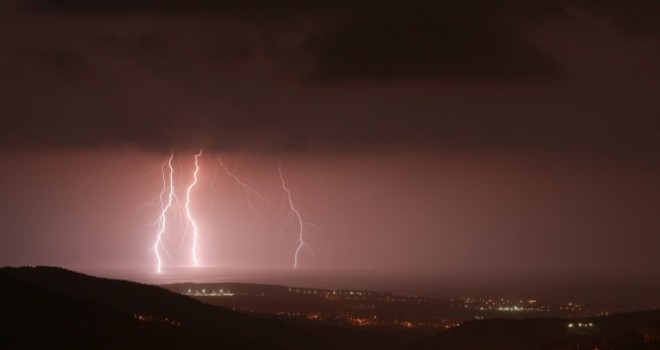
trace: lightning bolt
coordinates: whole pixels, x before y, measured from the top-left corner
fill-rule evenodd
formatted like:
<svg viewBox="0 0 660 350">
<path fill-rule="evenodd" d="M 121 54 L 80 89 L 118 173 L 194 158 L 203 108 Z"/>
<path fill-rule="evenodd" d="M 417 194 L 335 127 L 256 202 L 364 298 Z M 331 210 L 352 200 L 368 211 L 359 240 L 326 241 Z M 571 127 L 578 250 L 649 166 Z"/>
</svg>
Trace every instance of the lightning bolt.
<svg viewBox="0 0 660 350">
<path fill-rule="evenodd" d="M 289 220 L 295 219 L 298 229 L 298 245 L 295 251 L 294 258 L 293 268 L 298 268 L 299 256 L 302 250 L 305 249 L 313 256 L 315 255 L 309 244 L 304 241 L 304 221 L 303 221 L 299 211 L 294 204 L 291 192 L 287 186 L 284 177 L 282 169 L 282 164 L 280 160 L 278 164 L 278 169 L 281 186 L 286 195 L 287 200 L 289 205 Z"/>
<path fill-rule="evenodd" d="M 192 173 L 192 181 L 186 186 L 185 195 L 185 201 L 181 201 L 177 196 L 175 186 L 175 170 L 173 165 L 174 153 L 170 154 L 166 161 L 161 164 L 162 189 L 159 195 L 159 202 L 161 209 L 157 222 L 156 239 L 150 250 L 154 252 L 156 259 L 156 272 L 161 274 L 163 263 L 161 253 L 165 254 L 172 259 L 164 243 L 164 237 L 168 237 L 167 233 L 172 223 L 185 221 L 185 226 L 182 222 L 183 242 L 188 234 L 192 234 L 191 255 L 195 267 L 200 265 L 199 258 L 197 254 L 199 235 L 199 227 L 193 216 L 191 209 L 192 193 L 199 181 L 200 171 L 199 160 L 203 153 L 201 149 L 194 157 L 194 169 Z M 288 203 L 289 209 L 288 217 L 286 221 L 296 226 L 298 239 L 293 259 L 293 268 L 298 268 L 300 256 L 305 250 L 315 258 L 315 254 L 310 246 L 305 240 L 305 227 L 307 223 L 303 220 L 299 210 L 294 203 L 292 194 L 286 183 L 282 167 L 282 162 L 278 161 L 278 172 L 282 190 L 286 194 L 285 198 Z M 217 156 L 219 166 L 242 187 L 245 192 L 248 205 L 252 210 L 256 212 L 250 198 L 254 195 L 270 205 L 270 201 L 244 182 L 225 165 L 220 156 Z M 180 173 L 184 171 L 180 167 L 178 183 L 182 182 Z"/>
<path fill-rule="evenodd" d="M 160 193 L 161 212 L 158 221 L 156 237 L 156 240 L 152 248 L 156 257 L 157 263 L 157 271 L 159 274 L 162 270 L 162 260 L 159 251 L 161 248 L 169 257 L 169 253 L 163 244 L 163 237 L 166 233 L 167 223 L 167 213 L 172 207 L 175 197 L 174 188 L 173 184 L 174 178 L 174 169 L 172 165 L 173 152 L 168 159 L 162 164 L 161 169 L 163 188 Z M 166 168 L 169 168 L 169 175 L 166 175 Z M 166 196 L 168 200 L 164 200 Z"/>
<path fill-rule="evenodd" d="M 166 247 L 164 242 L 164 238 L 169 238 L 168 231 L 172 229 L 171 226 L 177 222 L 181 223 L 181 227 L 179 230 L 183 231 L 182 245 L 188 233 L 192 234 L 192 244 L 191 253 L 193 262 L 195 266 L 199 266 L 199 260 L 197 254 L 197 250 L 199 234 L 199 229 L 190 209 L 191 201 L 191 193 L 198 182 L 199 172 L 200 171 L 199 160 L 202 154 L 202 149 L 194 158 L 195 161 L 192 181 L 186 188 L 186 193 L 185 202 L 182 202 L 176 193 L 175 184 L 175 168 L 173 165 L 174 153 L 171 153 L 165 162 L 161 164 L 162 189 L 159 195 L 159 200 L 154 204 L 160 204 L 161 210 L 157 222 L 156 240 L 150 250 L 154 252 L 156 259 L 156 273 L 162 273 L 163 258 L 161 254 L 163 252 L 171 259 L 169 252 Z M 181 166 L 179 162 L 179 170 L 178 183 L 182 182 L 180 173 L 182 172 Z"/>
<path fill-rule="evenodd" d="M 257 197 L 269 205 L 270 205 L 270 200 L 269 200 L 263 196 L 253 188 L 249 185 L 245 183 L 224 164 L 220 156 L 217 154 L 217 159 L 220 166 L 224 171 L 227 175 L 234 179 L 243 189 L 245 193 L 246 197 L 246 201 L 248 205 L 253 212 L 257 213 L 257 211 L 253 205 L 251 199 L 251 193 Z"/>
<path fill-rule="evenodd" d="M 199 266 L 199 261 L 197 255 L 197 248 L 199 232 L 198 226 L 191 213 L 190 207 L 191 195 L 192 190 L 198 182 L 198 176 L 200 168 L 199 163 L 199 158 L 203 154 L 201 149 L 198 154 L 196 154 L 194 158 L 195 162 L 195 168 L 193 174 L 193 180 L 186 189 L 185 211 L 187 223 L 186 228 L 186 232 L 188 232 L 188 228 L 192 228 L 193 239 L 191 251 L 193 262 L 195 266 Z"/>
</svg>

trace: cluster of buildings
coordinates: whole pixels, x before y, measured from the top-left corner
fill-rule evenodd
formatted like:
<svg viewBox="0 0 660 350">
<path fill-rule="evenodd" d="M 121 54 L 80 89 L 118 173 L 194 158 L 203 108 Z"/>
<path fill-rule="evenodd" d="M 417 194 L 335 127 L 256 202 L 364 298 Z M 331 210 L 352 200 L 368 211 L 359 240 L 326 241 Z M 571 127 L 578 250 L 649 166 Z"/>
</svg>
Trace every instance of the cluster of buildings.
<svg viewBox="0 0 660 350">
<path fill-rule="evenodd" d="M 572 302 L 558 303 L 542 303 L 536 299 L 523 300 L 519 299 L 488 298 L 460 297 L 451 299 L 450 298 L 451 308 L 459 308 L 468 309 L 485 312 L 528 313 L 548 313 L 553 316 L 566 317 L 579 317 L 590 316 L 607 315 L 607 312 L 595 310 L 591 310 L 583 303 Z"/>
<path fill-rule="evenodd" d="M 398 295 L 390 293 L 353 290 L 334 290 L 307 288 L 290 288 L 267 286 L 234 286 L 231 291 L 227 286 L 191 286 L 179 290 L 182 294 L 198 298 L 205 302 L 230 308 L 236 311 L 246 313 L 269 314 L 277 317 L 324 322 L 337 325 L 363 328 L 439 330 L 452 328 L 468 320 L 494 318 L 560 317 L 577 318 L 596 316 L 599 312 L 590 310 L 584 304 L 575 302 L 557 303 L 543 303 L 536 299 L 524 299 L 459 297 L 450 299 L 434 299 L 412 295 Z M 570 333 L 588 333 L 598 329 L 590 323 L 575 322 L 568 324 L 567 329 Z"/>
</svg>

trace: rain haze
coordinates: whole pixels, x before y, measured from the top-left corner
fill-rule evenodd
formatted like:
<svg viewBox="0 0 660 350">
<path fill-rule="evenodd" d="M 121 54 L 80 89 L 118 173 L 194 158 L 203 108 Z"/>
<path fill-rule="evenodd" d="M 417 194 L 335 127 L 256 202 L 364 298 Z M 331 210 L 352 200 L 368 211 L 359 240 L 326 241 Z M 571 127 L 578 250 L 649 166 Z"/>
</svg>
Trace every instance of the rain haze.
<svg viewBox="0 0 660 350">
<path fill-rule="evenodd" d="M 274 3 L 263 1 L 42 0 L 16 1 L 0 1 L 0 194 L 0 265 L 57 265 L 99 275 L 154 283 L 182 280 L 213 280 L 392 290 L 448 296 L 462 294 L 534 296 L 542 292 L 550 296 L 658 302 L 660 245 L 660 4 L 655 1 L 425 1 L 338 1 L 324 4 L 293 0 Z M 163 258 L 163 272 L 156 273 L 155 245 L 167 160 L 172 156 L 176 195 L 183 200 L 193 177 L 195 156 L 200 150 L 198 182 L 192 189 L 190 209 L 199 227 L 197 251 L 200 267 L 191 266 L 192 235 L 180 213 L 167 214 L 171 223 L 157 247 Z M 300 236 L 282 179 L 302 220 L 304 244 L 293 269 Z M 247 190 L 220 165 L 218 156 L 230 171 L 262 197 Z"/>
</svg>

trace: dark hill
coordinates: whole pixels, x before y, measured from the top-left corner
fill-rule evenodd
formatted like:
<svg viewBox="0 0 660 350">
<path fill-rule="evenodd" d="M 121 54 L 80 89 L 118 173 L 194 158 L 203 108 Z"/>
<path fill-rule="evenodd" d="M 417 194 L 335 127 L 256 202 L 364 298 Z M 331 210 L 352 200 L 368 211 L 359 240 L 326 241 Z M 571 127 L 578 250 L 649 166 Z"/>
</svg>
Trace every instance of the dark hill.
<svg viewBox="0 0 660 350">
<path fill-rule="evenodd" d="M 119 345 L 127 339 L 135 339 L 136 343 L 141 343 L 140 335 L 144 327 L 133 318 L 114 309 L 92 301 L 79 299 L 52 293 L 29 284 L 0 275 L 0 348 L 38 348 L 48 344 L 57 344 L 63 347 L 80 348 L 103 344 L 106 349 Z"/>
<path fill-rule="evenodd" d="M 294 326 L 277 320 L 255 319 L 223 308 L 211 306 L 161 288 L 132 282 L 97 278 L 54 267 L 16 268 L 0 268 L 0 344 L 24 344 L 31 341 L 35 345 L 44 344 L 75 345 L 112 348 L 122 348 L 145 345 L 149 347 L 159 344 L 166 348 L 187 348 L 193 345 L 210 345 L 214 347 L 250 349 L 303 349 L 313 347 L 321 342 L 316 336 Z"/>
<path fill-rule="evenodd" d="M 263 317 L 254 317 L 204 303 L 159 287 L 126 281 L 98 278 L 55 267 L 0 267 L 0 349 L 6 348 L 163 349 L 207 348 L 220 349 L 312 349 L 316 350 L 388 349 L 409 341 L 410 337 L 400 332 L 372 332 L 295 324 L 280 320 Z"/>
<path fill-rule="evenodd" d="M 97 278 L 59 268 L 47 267 L 33 267 L 13 268 L 0 268 L 0 349 L 50 348 L 61 349 L 180 349 L 184 348 L 245 349 L 310 349 L 319 350 L 342 349 L 471 350 L 518 350 L 585 349 L 618 350 L 622 349 L 639 350 L 660 349 L 660 311 L 656 310 L 574 320 L 552 319 L 508 320 L 485 320 L 468 322 L 460 326 L 420 340 L 400 332 L 375 332 L 291 323 L 274 319 L 253 317 L 203 303 L 190 298 L 158 287 L 125 281 Z M 578 322 L 593 323 L 594 327 L 584 331 L 567 325 Z"/>
<path fill-rule="evenodd" d="M 558 319 L 536 319 L 514 320 L 504 319 L 472 321 L 418 342 L 406 349 L 428 350 L 435 349 L 470 350 L 482 349 L 497 350 L 554 350 L 564 349 L 641 350 L 660 349 L 660 329 L 654 325 L 660 323 L 660 310 L 646 311 L 572 320 Z M 580 328 L 578 324 L 589 324 L 594 326 Z"/>
<path fill-rule="evenodd" d="M 87 300 L 93 300 L 104 305 L 110 306 L 126 314 L 133 315 L 139 314 L 152 316 L 159 319 L 170 318 L 196 326 L 206 326 L 211 319 L 215 326 L 225 326 L 235 324 L 243 319 L 242 315 L 223 308 L 208 308 L 202 303 L 158 287 L 132 282 L 94 277 L 56 267 L 26 267 L 16 268 L 6 267 L 0 269 L 0 275 L 22 281 L 51 292 Z"/>
</svg>

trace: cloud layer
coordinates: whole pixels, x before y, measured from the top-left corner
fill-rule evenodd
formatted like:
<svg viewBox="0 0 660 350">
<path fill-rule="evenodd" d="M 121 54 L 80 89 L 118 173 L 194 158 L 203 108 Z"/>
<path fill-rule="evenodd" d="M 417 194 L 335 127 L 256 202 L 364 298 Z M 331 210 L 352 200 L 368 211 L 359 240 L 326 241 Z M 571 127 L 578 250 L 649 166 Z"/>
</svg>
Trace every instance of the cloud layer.
<svg viewBox="0 0 660 350">
<path fill-rule="evenodd" d="M 614 1 L 538 2 L 514 1 L 493 2 L 477 0 L 464 2 L 412 1 L 341 1 L 323 4 L 294 0 L 281 2 L 255 1 L 240 2 L 218 1 L 36 0 L 5 5 L 1 43 L 0 71 L 5 79 L 0 83 L 1 143 L 5 148 L 85 148 L 129 146 L 160 151 L 175 148 L 238 148 L 256 151 L 317 151 L 344 152 L 418 148 L 443 149 L 585 150 L 608 153 L 657 153 L 657 108 L 649 92 L 658 74 L 658 47 L 650 44 L 658 32 L 657 3 L 650 1 L 624 5 Z"/>
</svg>

